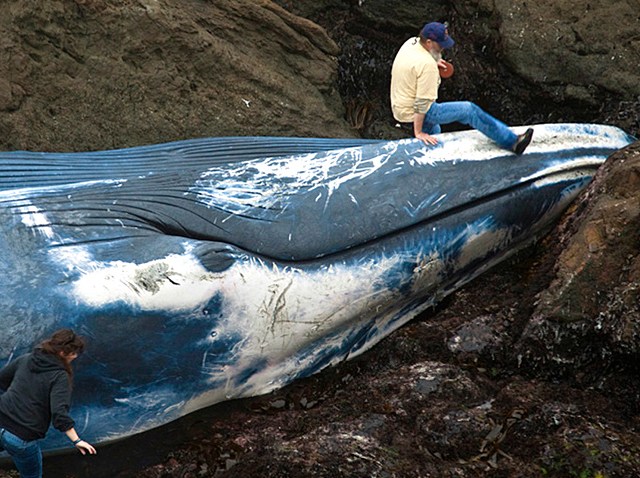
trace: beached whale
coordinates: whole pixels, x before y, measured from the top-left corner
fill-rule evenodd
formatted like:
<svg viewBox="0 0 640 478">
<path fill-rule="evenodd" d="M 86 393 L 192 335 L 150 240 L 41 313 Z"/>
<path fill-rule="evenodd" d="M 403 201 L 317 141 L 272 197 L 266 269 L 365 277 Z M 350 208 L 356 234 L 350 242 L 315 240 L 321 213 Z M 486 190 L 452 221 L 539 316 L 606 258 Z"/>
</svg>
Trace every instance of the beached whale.
<svg viewBox="0 0 640 478">
<path fill-rule="evenodd" d="M 534 140 L 524 156 L 513 156 L 475 131 L 441 134 L 436 148 L 416 140 L 384 141 L 286 138 L 208 138 L 111 151 L 84 153 L 0 152 L 0 321 L 0 365 L 26 351 L 56 328 L 71 327 L 88 337 L 89 349 L 77 362 L 72 414 L 81 437 L 94 443 L 120 438 L 158 426 L 198 409 L 229 399 L 266 393 L 366 350 L 438 300 L 544 233 L 589 181 L 606 157 L 634 140 L 617 128 L 597 124 L 535 125 Z M 43 445 L 46 450 L 71 446 L 63 435 L 51 430 Z"/>
</svg>

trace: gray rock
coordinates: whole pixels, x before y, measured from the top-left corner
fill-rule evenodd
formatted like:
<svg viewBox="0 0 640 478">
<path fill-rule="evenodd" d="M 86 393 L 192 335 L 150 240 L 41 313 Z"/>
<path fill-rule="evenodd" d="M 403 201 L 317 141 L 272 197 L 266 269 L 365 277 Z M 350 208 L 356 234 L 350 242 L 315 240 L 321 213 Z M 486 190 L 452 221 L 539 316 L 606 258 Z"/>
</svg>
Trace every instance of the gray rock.
<svg viewBox="0 0 640 478">
<path fill-rule="evenodd" d="M 585 1 L 562 0 L 550 2 L 532 2 L 504 0 L 495 0 L 495 14 L 499 19 L 502 56 L 515 71 L 529 81 L 548 86 L 564 84 L 581 90 L 581 95 L 588 95 L 588 101 L 598 101 L 598 93 L 588 87 L 596 86 L 599 92 L 608 91 L 630 99 L 640 94 L 640 41 L 638 37 L 638 3 L 634 1 L 589 0 Z"/>
</svg>

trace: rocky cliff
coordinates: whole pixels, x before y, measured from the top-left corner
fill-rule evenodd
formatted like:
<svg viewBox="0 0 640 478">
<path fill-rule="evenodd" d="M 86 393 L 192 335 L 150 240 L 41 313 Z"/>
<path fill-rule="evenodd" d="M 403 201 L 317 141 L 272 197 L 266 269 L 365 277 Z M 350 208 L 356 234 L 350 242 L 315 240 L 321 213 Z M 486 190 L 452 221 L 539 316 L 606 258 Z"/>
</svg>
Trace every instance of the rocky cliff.
<svg viewBox="0 0 640 478">
<path fill-rule="evenodd" d="M 4 149 L 23 149 L 57 151 L 98 150 L 204 136 L 244 135 L 315 136 L 353 136 L 354 132 L 342 118 L 342 104 L 336 88 L 338 47 L 322 28 L 310 21 L 290 13 L 268 0 L 245 2 L 235 0 L 167 2 L 153 0 L 133 1 L 88 1 L 58 0 L 42 3 L 13 0 L 3 2 L 0 20 L 0 146 Z"/>
</svg>

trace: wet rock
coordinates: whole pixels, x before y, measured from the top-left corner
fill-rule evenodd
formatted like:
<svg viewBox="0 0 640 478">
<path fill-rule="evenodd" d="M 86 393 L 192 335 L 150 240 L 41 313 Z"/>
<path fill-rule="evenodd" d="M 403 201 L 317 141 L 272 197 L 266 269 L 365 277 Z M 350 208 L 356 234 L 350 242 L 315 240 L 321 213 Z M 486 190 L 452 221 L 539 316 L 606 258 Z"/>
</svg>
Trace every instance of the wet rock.
<svg viewBox="0 0 640 478">
<path fill-rule="evenodd" d="M 271 408 L 276 409 L 281 409 L 285 408 L 286 404 L 286 401 L 283 399 L 279 399 L 270 403 Z"/>
<path fill-rule="evenodd" d="M 481 352 L 488 348 L 497 346 L 501 340 L 493 322 L 493 318 L 484 316 L 473 320 L 462 325 L 448 341 L 448 346 L 451 351 L 455 353 L 460 353 Z"/>
<path fill-rule="evenodd" d="M 316 400 L 310 400 L 310 401 L 305 397 L 299 401 L 301 407 L 305 409 L 310 409 L 317 405 L 319 402 Z"/>
</svg>

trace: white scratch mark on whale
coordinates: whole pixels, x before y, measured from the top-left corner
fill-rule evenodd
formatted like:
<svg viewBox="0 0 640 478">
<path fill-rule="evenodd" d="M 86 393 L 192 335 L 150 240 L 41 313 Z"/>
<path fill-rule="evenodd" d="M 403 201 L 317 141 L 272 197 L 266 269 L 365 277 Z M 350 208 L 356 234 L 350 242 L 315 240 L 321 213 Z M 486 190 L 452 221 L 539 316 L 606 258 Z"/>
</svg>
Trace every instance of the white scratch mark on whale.
<svg viewBox="0 0 640 478">
<path fill-rule="evenodd" d="M 0 199 L 16 200 L 32 198 L 40 195 L 54 193 L 62 193 L 71 190 L 75 190 L 98 185 L 111 185 L 118 188 L 128 181 L 125 179 L 108 179 L 106 180 L 96 180 L 54 185 L 21 188 L 4 190 L 0 190 Z"/>
<path fill-rule="evenodd" d="M 19 207 L 16 211 L 20 214 L 22 223 L 27 227 L 35 229 L 48 239 L 52 239 L 54 236 L 54 232 L 48 219 L 46 214 L 40 211 L 37 207 L 32 204 Z"/>
<path fill-rule="evenodd" d="M 320 157 L 316 154 L 303 154 L 280 158 L 268 158 L 261 160 L 212 168 L 205 172 L 191 189 L 198 197 L 199 201 L 210 206 L 221 207 L 230 212 L 241 213 L 253 208 L 277 209 L 286 206 L 289 197 L 299 194 L 303 190 L 320 189 L 316 201 L 326 192 L 328 202 L 334 192 L 344 184 L 353 181 L 360 181 L 379 170 L 390 158 L 397 146 L 365 160 L 362 159 L 362 148 L 350 148 L 326 152 Z"/>
</svg>

